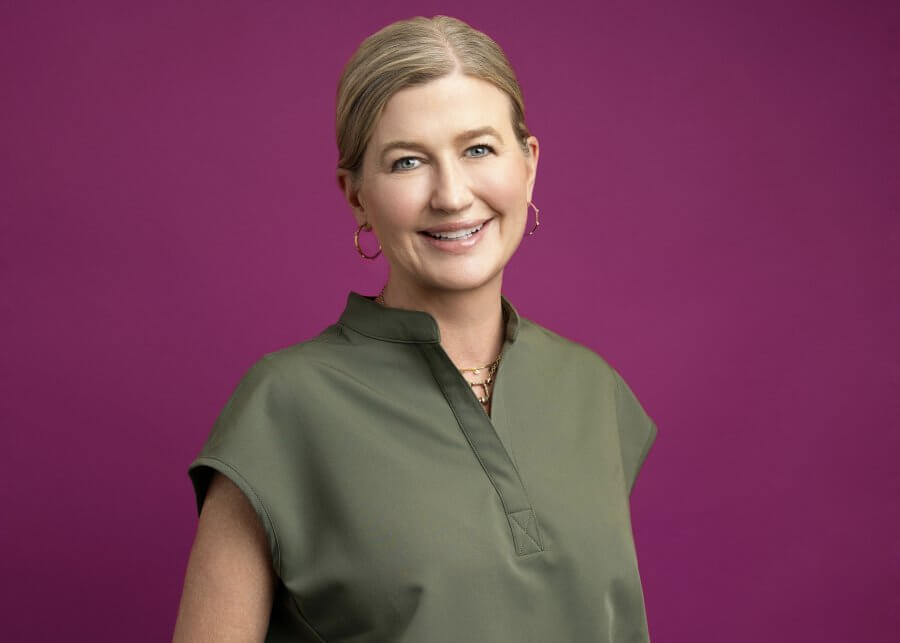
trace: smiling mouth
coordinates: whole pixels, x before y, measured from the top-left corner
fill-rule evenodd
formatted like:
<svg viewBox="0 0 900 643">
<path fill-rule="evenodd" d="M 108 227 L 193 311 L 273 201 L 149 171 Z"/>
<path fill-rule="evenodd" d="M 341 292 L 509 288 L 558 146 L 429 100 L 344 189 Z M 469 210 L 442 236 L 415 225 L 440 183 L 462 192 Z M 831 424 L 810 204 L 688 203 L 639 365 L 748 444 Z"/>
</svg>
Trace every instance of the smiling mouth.
<svg viewBox="0 0 900 643">
<path fill-rule="evenodd" d="M 482 224 L 469 228 L 451 232 L 433 233 L 426 231 L 423 233 L 435 239 L 444 240 L 453 240 L 451 241 L 468 239 L 482 229 L 486 222 L 482 223 Z"/>
</svg>

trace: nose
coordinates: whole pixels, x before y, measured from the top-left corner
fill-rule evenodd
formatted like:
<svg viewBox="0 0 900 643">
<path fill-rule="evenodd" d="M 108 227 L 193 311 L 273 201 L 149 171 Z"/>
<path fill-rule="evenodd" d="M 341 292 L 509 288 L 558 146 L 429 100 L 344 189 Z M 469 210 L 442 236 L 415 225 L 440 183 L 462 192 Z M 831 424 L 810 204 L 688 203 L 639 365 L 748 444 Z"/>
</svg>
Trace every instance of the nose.
<svg viewBox="0 0 900 643">
<path fill-rule="evenodd" d="M 450 213 L 464 211 L 471 203 L 473 198 L 469 183 L 468 175 L 458 162 L 448 161 L 439 164 L 435 177 L 435 182 L 432 193 L 431 206 L 434 210 Z"/>
</svg>

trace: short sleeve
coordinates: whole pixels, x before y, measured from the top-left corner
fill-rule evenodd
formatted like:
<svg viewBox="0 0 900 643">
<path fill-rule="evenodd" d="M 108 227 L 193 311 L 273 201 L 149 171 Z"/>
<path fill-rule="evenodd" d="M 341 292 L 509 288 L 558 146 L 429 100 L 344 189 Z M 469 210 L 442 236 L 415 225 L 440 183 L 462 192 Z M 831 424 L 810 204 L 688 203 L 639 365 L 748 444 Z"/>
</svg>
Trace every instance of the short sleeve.
<svg viewBox="0 0 900 643">
<path fill-rule="evenodd" d="M 629 386 L 621 376 L 616 372 L 616 408 L 623 470 L 629 495 L 650 449 L 656 439 L 657 429 L 655 422 L 647 414 Z"/>
<path fill-rule="evenodd" d="M 225 476 L 243 492 L 258 516 L 265 530 L 275 571 L 280 571 L 280 554 L 276 526 L 265 492 L 271 485 L 272 470 L 278 458 L 279 440 L 285 421 L 285 411 L 280 401 L 278 376 L 264 357 L 251 367 L 242 378 L 217 419 L 197 458 L 190 464 L 188 472 L 195 491 L 198 514 L 202 508 L 213 474 L 217 472 Z"/>
</svg>

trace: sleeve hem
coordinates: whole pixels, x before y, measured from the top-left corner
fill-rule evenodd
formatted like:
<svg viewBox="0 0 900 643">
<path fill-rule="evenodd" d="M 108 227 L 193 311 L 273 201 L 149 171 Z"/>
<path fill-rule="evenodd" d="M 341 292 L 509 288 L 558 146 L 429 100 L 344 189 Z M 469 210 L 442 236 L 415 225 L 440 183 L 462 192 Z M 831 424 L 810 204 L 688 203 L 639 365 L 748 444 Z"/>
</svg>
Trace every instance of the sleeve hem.
<svg viewBox="0 0 900 643">
<path fill-rule="evenodd" d="M 265 504 L 248 481 L 231 465 L 224 461 L 210 456 L 199 456 L 190 466 L 188 472 L 193 484 L 195 491 L 198 515 L 202 509 L 211 476 L 202 472 L 204 468 L 208 468 L 225 476 L 243 492 L 261 520 L 265 531 L 270 540 L 270 549 L 273 561 L 273 566 L 282 577 L 280 549 L 274 522 Z"/>
<path fill-rule="evenodd" d="M 615 397 L 615 408 L 617 421 L 619 425 L 620 439 L 624 439 L 623 428 L 623 413 L 635 412 L 639 416 L 641 424 L 646 427 L 646 435 L 639 451 L 630 451 L 626 454 L 625 446 L 621 445 L 623 470 L 627 493 L 630 498 L 635 483 L 650 449 L 655 440 L 657 433 L 657 428 L 655 422 L 646 412 L 618 371 L 613 369 L 616 390 Z M 622 401 L 630 401 L 628 408 L 623 408 Z"/>
<path fill-rule="evenodd" d="M 649 425 L 648 436 L 644 444 L 638 457 L 635 476 L 629 487 L 629 496 L 633 489 L 637 476 L 637 474 L 642 468 L 650 449 L 655 441 L 657 434 L 657 427 L 654 421 L 650 418 Z"/>
</svg>

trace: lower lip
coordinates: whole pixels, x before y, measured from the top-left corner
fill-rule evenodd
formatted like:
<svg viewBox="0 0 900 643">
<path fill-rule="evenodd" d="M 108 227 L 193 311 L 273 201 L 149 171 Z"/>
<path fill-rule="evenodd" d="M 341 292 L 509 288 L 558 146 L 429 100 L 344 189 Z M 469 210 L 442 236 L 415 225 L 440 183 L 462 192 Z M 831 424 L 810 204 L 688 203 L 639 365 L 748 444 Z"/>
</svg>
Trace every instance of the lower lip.
<svg viewBox="0 0 900 643">
<path fill-rule="evenodd" d="M 420 233 L 432 246 L 445 252 L 460 254 L 468 251 L 477 244 L 484 235 L 493 220 L 493 218 L 484 223 L 480 229 L 475 233 L 467 238 L 455 240 L 437 239 L 423 232 Z"/>
</svg>

